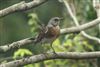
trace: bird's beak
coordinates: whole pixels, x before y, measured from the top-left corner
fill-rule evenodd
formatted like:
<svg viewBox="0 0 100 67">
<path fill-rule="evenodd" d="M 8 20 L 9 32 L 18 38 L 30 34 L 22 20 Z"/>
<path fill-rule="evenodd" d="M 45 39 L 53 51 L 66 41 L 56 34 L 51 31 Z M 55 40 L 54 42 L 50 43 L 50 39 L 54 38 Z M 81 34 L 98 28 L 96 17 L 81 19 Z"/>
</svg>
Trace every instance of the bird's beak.
<svg viewBox="0 0 100 67">
<path fill-rule="evenodd" d="M 62 20 L 65 18 L 62 17 L 58 19 Z"/>
</svg>

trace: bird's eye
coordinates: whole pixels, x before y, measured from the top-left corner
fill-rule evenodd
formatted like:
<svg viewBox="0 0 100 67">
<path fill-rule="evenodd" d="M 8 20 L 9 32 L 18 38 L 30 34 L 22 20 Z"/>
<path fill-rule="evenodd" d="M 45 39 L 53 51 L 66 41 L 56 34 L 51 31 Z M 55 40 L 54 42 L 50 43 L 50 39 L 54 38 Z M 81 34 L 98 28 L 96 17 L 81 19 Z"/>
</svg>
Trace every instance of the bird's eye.
<svg viewBox="0 0 100 67">
<path fill-rule="evenodd" d="M 54 19 L 55 21 L 59 21 L 59 19 Z"/>
</svg>

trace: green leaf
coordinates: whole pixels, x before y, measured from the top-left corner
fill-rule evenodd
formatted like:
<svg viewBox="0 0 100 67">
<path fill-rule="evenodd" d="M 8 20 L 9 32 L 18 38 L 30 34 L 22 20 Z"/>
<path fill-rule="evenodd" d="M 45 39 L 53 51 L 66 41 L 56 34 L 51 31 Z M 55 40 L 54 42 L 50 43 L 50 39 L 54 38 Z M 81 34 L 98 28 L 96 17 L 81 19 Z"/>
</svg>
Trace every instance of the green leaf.
<svg viewBox="0 0 100 67">
<path fill-rule="evenodd" d="M 13 58 L 16 59 L 18 57 L 24 57 L 26 55 L 32 55 L 32 52 L 27 49 L 18 49 L 14 54 Z"/>
</svg>

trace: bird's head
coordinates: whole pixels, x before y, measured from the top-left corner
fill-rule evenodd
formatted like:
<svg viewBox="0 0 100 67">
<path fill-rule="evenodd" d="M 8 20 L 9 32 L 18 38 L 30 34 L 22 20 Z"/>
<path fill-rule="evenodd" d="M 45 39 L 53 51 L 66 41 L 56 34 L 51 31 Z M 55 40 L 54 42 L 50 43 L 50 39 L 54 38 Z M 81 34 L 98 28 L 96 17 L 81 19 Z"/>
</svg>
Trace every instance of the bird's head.
<svg viewBox="0 0 100 67">
<path fill-rule="evenodd" d="M 59 24 L 63 18 L 56 17 L 52 17 L 54 18 L 51 18 L 48 24 L 48 25 L 52 25 L 55 26 L 59 25 Z"/>
</svg>

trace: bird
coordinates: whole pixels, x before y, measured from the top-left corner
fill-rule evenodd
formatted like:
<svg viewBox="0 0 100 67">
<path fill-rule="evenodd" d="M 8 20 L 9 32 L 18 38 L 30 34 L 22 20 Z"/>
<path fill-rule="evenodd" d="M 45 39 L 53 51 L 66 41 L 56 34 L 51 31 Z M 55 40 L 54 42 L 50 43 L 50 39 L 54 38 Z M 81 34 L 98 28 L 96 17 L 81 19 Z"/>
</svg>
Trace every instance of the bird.
<svg viewBox="0 0 100 67">
<path fill-rule="evenodd" d="M 52 48 L 54 53 L 55 53 L 55 51 L 52 45 L 55 40 L 59 37 L 60 33 L 60 26 L 59 25 L 61 21 L 63 18 L 58 17 L 54 17 L 52 18 L 51 18 L 46 26 L 45 26 L 41 24 L 41 28 L 39 33 L 38 34 L 35 38 L 30 38 L 33 39 L 34 39 L 34 43 L 36 44 L 41 42 L 42 43 L 49 43 L 51 47 Z"/>
</svg>

